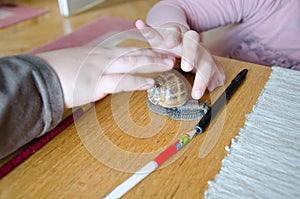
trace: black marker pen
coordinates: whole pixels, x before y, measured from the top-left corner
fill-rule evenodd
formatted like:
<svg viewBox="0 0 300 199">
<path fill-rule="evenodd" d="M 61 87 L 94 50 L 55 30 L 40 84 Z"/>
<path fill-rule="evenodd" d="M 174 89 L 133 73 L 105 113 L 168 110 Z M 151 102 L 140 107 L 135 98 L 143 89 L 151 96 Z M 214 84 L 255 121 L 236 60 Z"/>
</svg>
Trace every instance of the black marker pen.
<svg viewBox="0 0 300 199">
<path fill-rule="evenodd" d="M 217 100 L 210 108 L 195 127 L 197 134 L 202 134 L 205 130 L 212 120 L 226 103 L 231 97 L 235 92 L 241 84 L 245 78 L 248 71 L 247 69 L 243 69 L 231 82 L 231 83 L 221 95 Z"/>
</svg>

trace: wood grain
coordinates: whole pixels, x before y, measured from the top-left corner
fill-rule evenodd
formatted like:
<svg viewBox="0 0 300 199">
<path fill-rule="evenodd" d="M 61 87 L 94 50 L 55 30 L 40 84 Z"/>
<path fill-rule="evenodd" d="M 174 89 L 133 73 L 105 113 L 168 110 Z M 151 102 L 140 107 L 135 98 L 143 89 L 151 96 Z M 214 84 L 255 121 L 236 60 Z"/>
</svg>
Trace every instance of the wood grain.
<svg viewBox="0 0 300 199">
<path fill-rule="evenodd" d="M 129 177 L 136 170 L 149 161 L 161 151 L 187 131 L 193 128 L 197 121 L 185 122 L 175 121 L 149 112 L 146 103 L 146 91 L 139 91 L 130 93 L 122 93 L 115 95 L 111 95 L 96 103 L 96 106 L 30 158 L 0 181 L 0 198 L 100 198 L 104 196 Z M 245 117 L 252 109 L 271 72 L 270 68 L 229 59 L 217 57 L 224 67 L 227 77 L 226 85 L 218 88 L 211 93 L 207 93 L 204 98 L 211 98 L 212 102 L 217 98 L 238 72 L 244 68 L 248 68 L 249 72 L 245 81 L 223 110 L 212 123 L 206 133 L 197 137 L 186 147 L 128 193 L 124 198 L 186 198 L 202 198 L 204 192 L 208 187 L 207 180 L 212 180 L 220 169 L 222 160 L 226 154 L 225 148 L 238 133 L 245 123 Z M 64 24 L 70 24 L 75 29 L 97 17 L 104 16 L 120 17 L 130 19 L 145 18 L 146 12 L 157 1 L 110 1 L 81 14 L 67 18 L 59 16 L 56 1 L 37 1 L 17 1 L 24 4 L 50 8 L 49 13 L 37 18 L 0 31 L 0 50 L 1 56 L 23 53 L 31 49 L 42 45 L 64 34 Z M 193 75 L 186 76 L 193 82 Z"/>
</svg>

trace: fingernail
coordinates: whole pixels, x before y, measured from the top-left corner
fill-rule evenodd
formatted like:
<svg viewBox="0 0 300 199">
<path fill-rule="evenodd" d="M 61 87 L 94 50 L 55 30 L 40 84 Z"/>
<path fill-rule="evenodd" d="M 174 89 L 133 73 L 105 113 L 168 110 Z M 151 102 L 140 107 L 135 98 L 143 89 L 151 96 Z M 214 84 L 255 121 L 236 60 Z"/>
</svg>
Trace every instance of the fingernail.
<svg viewBox="0 0 300 199">
<path fill-rule="evenodd" d="M 192 65 L 188 62 L 187 61 L 183 61 L 182 66 L 181 65 L 182 70 L 186 71 L 184 72 L 189 72 L 193 69 Z"/>
<path fill-rule="evenodd" d="M 145 84 L 142 85 L 140 89 L 148 89 L 152 87 L 154 85 L 155 81 L 153 79 L 149 78 L 148 78 L 146 79 L 145 80 Z"/>
<path fill-rule="evenodd" d="M 203 93 L 198 90 L 197 91 L 193 91 L 193 93 L 192 94 L 194 99 L 200 99 L 202 97 Z"/>
<path fill-rule="evenodd" d="M 168 66 L 173 66 L 174 64 L 174 60 L 169 58 L 165 58 L 164 60 L 165 64 L 170 65 Z"/>
<path fill-rule="evenodd" d="M 154 79 L 150 78 L 146 78 L 146 83 L 149 84 L 153 85 L 155 83 Z"/>
<path fill-rule="evenodd" d="M 143 85 L 142 83 L 139 87 L 140 90 L 143 90 L 152 88 L 154 84 L 154 80 L 152 79 L 146 79 Z"/>
<path fill-rule="evenodd" d="M 167 37 L 165 43 L 166 47 L 170 48 L 174 48 L 175 47 L 177 43 L 176 42 L 178 41 L 176 41 L 174 36 L 171 34 L 168 36 Z"/>
<path fill-rule="evenodd" d="M 166 40 L 168 40 L 166 41 L 172 44 L 174 43 L 174 37 L 171 33 L 170 35 L 168 35 Z"/>
</svg>

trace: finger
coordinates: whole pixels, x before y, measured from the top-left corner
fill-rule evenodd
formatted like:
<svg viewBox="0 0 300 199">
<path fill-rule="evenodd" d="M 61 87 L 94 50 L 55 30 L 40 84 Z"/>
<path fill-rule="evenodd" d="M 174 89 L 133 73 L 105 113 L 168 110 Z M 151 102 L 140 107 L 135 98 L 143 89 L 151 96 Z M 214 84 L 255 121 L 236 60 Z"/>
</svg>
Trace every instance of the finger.
<svg viewBox="0 0 300 199">
<path fill-rule="evenodd" d="M 146 73 L 159 72 L 166 71 L 172 69 L 175 63 L 175 59 L 171 56 L 160 57 L 146 56 L 134 56 L 128 55 L 130 56 L 123 56 L 118 58 L 114 60 L 105 68 L 104 73 L 107 74 L 128 73 Z"/>
<path fill-rule="evenodd" d="M 213 75 L 209 81 L 208 86 L 208 90 L 211 91 L 220 86 L 224 85 L 226 78 L 225 73 L 222 66 L 219 62 L 215 61 L 215 68 L 216 70 Z"/>
<path fill-rule="evenodd" d="M 169 54 L 165 53 L 164 53 L 161 51 L 156 51 L 156 49 L 143 48 L 137 47 L 133 47 L 127 48 L 129 47 L 122 47 L 124 48 L 119 47 L 120 50 L 119 50 L 118 54 L 116 53 L 111 53 L 111 57 L 116 57 L 116 55 L 123 55 L 130 56 L 130 55 L 135 56 L 145 56 L 158 57 L 163 58 L 168 57 L 173 58 L 175 57 Z M 116 52 L 115 50 L 112 52 Z"/>
<path fill-rule="evenodd" d="M 142 77 L 123 74 L 119 74 L 115 75 L 105 75 L 101 76 L 100 80 L 95 93 L 95 100 L 99 100 L 100 99 L 108 94 L 118 93 L 121 92 L 126 91 L 145 90 L 150 88 L 154 86 L 154 81 L 152 78 L 148 78 Z"/>
<path fill-rule="evenodd" d="M 165 37 L 164 39 L 164 43 L 167 48 L 173 48 L 181 44 L 182 40 L 182 36 L 181 29 L 179 27 L 175 26 L 173 26 L 166 28 L 162 28 L 163 34 L 161 34 Z"/>
<path fill-rule="evenodd" d="M 195 62 L 195 61 L 199 55 L 199 45 L 200 38 L 198 33 L 194 31 L 189 31 L 185 33 L 183 39 L 182 54 L 181 67 L 183 71 L 190 72 L 194 68 Z"/>
<path fill-rule="evenodd" d="M 142 20 L 137 20 L 135 24 L 137 28 L 143 36 L 149 43 L 152 47 L 158 47 L 162 44 L 163 40 L 163 39 L 158 31 L 157 31 L 153 28 L 144 23 Z"/>
<path fill-rule="evenodd" d="M 212 67 L 211 62 L 203 61 L 200 66 L 197 70 L 192 90 L 192 97 L 195 99 L 200 99 L 203 95 L 205 91 L 208 86 L 208 83 L 211 78 L 212 71 Z"/>
<path fill-rule="evenodd" d="M 140 55 L 144 56 L 161 57 L 161 58 L 168 57 L 172 57 L 168 52 L 168 54 L 163 52 L 159 50 L 149 48 L 135 47 L 109 47 L 97 46 L 87 50 L 89 50 L 89 52 L 85 53 L 89 55 L 89 59 L 94 59 L 94 61 L 99 62 L 99 57 L 104 57 L 113 59 L 117 57 L 123 56 L 127 56 L 131 55 L 136 56 Z"/>
</svg>

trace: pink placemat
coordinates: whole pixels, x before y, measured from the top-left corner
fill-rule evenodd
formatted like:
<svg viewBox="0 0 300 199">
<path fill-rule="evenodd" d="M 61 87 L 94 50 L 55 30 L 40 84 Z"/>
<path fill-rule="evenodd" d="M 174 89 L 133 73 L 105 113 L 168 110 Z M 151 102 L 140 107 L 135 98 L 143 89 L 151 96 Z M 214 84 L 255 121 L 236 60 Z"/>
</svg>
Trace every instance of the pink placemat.
<svg viewBox="0 0 300 199">
<path fill-rule="evenodd" d="M 41 9 L 25 6 L 18 6 L 20 5 L 13 6 L 9 6 L 1 5 L 0 8 L 0 28 L 3 28 L 20 22 L 28 19 L 36 17 L 45 13 L 49 11 L 45 9 Z"/>
<path fill-rule="evenodd" d="M 74 47 L 85 45 L 96 45 L 102 42 L 102 44 L 106 40 L 112 40 L 108 38 L 117 36 L 119 33 L 120 37 L 118 39 L 124 40 L 128 38 L 139 38 L 142 36 L 138 32 L 134 25 L 134 21 L 117 18 L 105 17 L 101 17 L 87 24 L 68 34 L 54 40 L 40 47 L 34 49 L 27 53 L 31 54 L 35 54 L 40 52 L 44 52 L 52 50 L 58 50 L 58 49 Z"/>
</svg>

